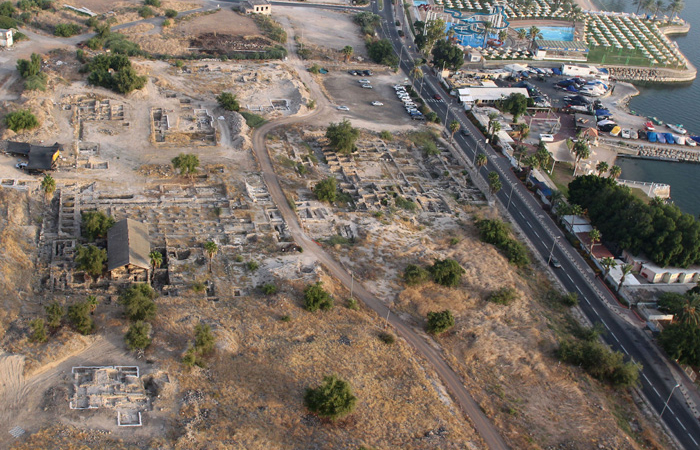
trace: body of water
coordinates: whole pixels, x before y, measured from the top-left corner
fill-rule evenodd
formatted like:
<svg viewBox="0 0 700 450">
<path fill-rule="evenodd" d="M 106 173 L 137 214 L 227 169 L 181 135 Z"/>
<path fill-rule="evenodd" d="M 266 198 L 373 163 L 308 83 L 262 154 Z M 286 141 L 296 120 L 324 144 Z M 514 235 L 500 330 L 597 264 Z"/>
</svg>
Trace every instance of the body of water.
<svg viewBox="0 0 700 450">
<path fill-rule="evenodd" d="M 678 85 L 664 85 L 644 87 L 637 86 L 641 94 L 632 98 L 629 104 L 630 109 L 644 116 L 655 116 L 667 123 L 681 123 L 694 135 L 700 135 L 700 115 L 697 110 L 700 106 L 700 80 L 693 83 Z M 700 197 L 697 191 L 697 182 L 700 178 L 700 165 L 696 164 L 641 160 L 621 158 L 616 163 L 622 167 L 622 178 L 640 181 L 649 181 L 670 184 L 672 200 L 684 211 L 696 216 L 700 215 Z M 691 23 L 691 31 L 686 35 L 670 38 L 677 42 L 681 51 L 697 69 L 700 64 L 700 0 L 685 1 L 685 7 L 679 16 Z M 601 10 L 636 12 L 635 7 L 629 2 L 622 0 L 598 0 Z"/>
<path fill-rule="evenodd" d="M 544 26 L 538 27 L 540 30 L 544 40 L 567 41 L 573 41 L 574 37 L 574 29 L 575 28 L 571 27 Z M 528 32 L 528 28 L 515 28 L 518 30 L 524 29 Z"/>
</svg>

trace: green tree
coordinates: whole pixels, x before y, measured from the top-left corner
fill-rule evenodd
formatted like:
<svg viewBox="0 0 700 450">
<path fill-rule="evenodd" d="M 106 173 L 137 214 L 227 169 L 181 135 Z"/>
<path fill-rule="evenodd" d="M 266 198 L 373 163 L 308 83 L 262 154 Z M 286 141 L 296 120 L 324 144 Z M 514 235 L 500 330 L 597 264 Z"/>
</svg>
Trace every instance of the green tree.
<svg viewBox="0 0 700 450">
<path fill-rule="evenodd" d="M 68 318 L 75 330 L 81 334 L 86 335 L 91 334 L 95 327 L 94 322 L 90 314 L 90 306 L 87 301 L 83 302 L 80 302 L 70 306 L 68 309 Z"/>
<path fill-rule="evenodd" d="M 20 59 L 16 62 L 16 67 L 20 74 L 23 78 L 27 78 L 31 76 L 36 76 L 40 75 L 41 71 L 41 66 L 42 60 L 40 54 L 32 53 L 30 60 Z"/>
<path fill-rule="evenodd" d="M 610 168 L 609 173 L 609 178 L 616 179 L 621 175 L 621 167 L 616 165 L 614 165 Z"/>
<path fill-rule="evenodd" d="M 210 354 L 214 351 L 215 343 L 215 339 L 212 333 L 210 325 L 200 323 L 195 326 L 195 350 L 200 354 L 205 356 Z"/>
<path fill-rule="evenodd" d="M 118 302 L 124 306 L 126 316 L 132 321 L 150 321 L 154 319 L 157 311 L 157 307 L 154 300 L 157 296 L 156 292 L 147 284 L 141 283 L 137 284 L 133 284 L 121 293 Z"/>
<path fill-rule="evenodd" d="M 590 157 L 590 149 L 587 143 L 582 140 L 578 140 L 573 147 L 573 152 L 575 155 L 574 178 L 576 175 L 576 171 L 578 167 L 579 162 Z"/>
<path fill-rule="evenodd" d="M 164 12 L 165 16 L 170 19 L 173 19 L 178 16 L 178 12 L 176 10 L 172 9 L 166 9 Z"/>
<path fill-rule="evenodd" d="M 532 26 L 528 29 L 527 33 L 527 37 L 530 42 L 531 47 L 532 46 L 536 40 L 544 38 L 543 37 L 543 36 L 540 29 L 536 26 Z"/>
<path fill-rule="evenodd" d="M 464 63 L 464 52 L 458 47 L 445 40 L 439 40 L 432 49 L 433 62 L 435 67 L 442 69 L 443 67 L 448 69 L 455 70 L 459 69 Z"/>
<path fill-rule="evenodd" d="M 605 271 L 604 274 L 604 280 L 609 274 L 611 269 L 615 268 L 618 265 L 613 257 L 603 257 L 600 262 Z"/>
<path fill-rule="evenodd" d="M 224 109 L 230 111 L 240 111 L 240 105 L 236 95 L 229 92 L 223 92 L 217 96 L 216 99 L 219 105 Z"/>
<path fill-rule="evenodd" d="M 45 324 L 44 319 L 38 318 L 30 322 L 31 333 L 29 338 L 31 342 L 36 342 L 41 343 L 46 342 L 47 336 Z"/>
<path fill-rule="evenodd" d="M 321 282 L 316 282 L 315 284 L 309 285 L 304 289 L 304 305 L 307 310 L 311 312 L 314 312 L 320 309 L 325 311 L 333 308 L 333 300 L 329 293 L 323 289 Z"/>
<path fill-rule="evenodd" d="M 13 2 L 7 1 L 0 3 L 0 15 L 10 17 L 16 12 L 16 10 L 12 3 Z"/>
<path fill-rule="evenodd" d="M 683 303 L 675 319 L 679 322 L 696 326 L 696 327 L 700 326 L 700 296 L 693 294 L 689 295 L 686 295 Z"/>
<path fill-rule="evenodd" d="M 517 123 L 519 117 L 523 115 L 527 111 L 528 101 L 527 97 L 523 94 L 517 93 L 511 93 L 503 102 L 503 109 L 513 115 L 513 122 Z"/>
<path fill-rule="evenodd" d="M 447 259 L 441 260 L 437 259 L 429 269 L 429 271 L 435 283 L 448 287 L 454 287 L 458 286 L 461 280 L 461 277 L 466 271 L 460 266 L 458 262 L 452 259 Z"/>
<path fill-rule="evenodd" d="M 590 253 L 592 254 L 593 253 L 593 249 L 596 243 L 601 241 L 602 236 L 600 232 L 600 231 L 595 228 L 593 228 L 589 233 L 588 235 L 591 241 Z"/>
<path fill-rule="evenodd" d="M 487 301 L 494 303 L 504 305 L 508 305 L 517 299 L 518 295 L 516 290 L 512 288 L 508 287 L 502 287 L 495 291 L 490 294 Z"/>
<path fill-rule="evenodd" d="M 488 174 L 489 193 L 492 196 L 499 192 L 502 188 L 502 183 L 499 176 L 497 172 L 493 171 Z"/>
<path fill-rule="evenodd" d="M 313 190 L 316 195 L 319 201 L 324 201 L 330 203 L 336 202 L 337 194 L 337 181 L 335 177 L 330 176 L 320 181 L 315 185 Z"/>
<path fill-rule="evenodd" d="M 609 167 L 608 163 L 604 161 L 601 161 L 597 163 L 596 168 L 597 173 L 599 177 L 603 175 L 604 173 L 608 171 Z"/>
<path fill-rule="evenodd" d="M 519 40 L 525 40 L 527 37 L 527 30 L 523 28 L 519 29 L 518 29 L 516 33 L 518 41 Z"/>
<path fill-rule="evenodd" d="M 419 266 L 413 264 L 409 264 L 405 269 L 403 275 L 403 279 L 406 284 L 410 286 L 414 286 L 423 284 L 428 281 L 430 277 L 430 273 L 426 270 Z"/>
<path fill-rule="evenodd" d="M 455 325 L 455 318 L 450 310 L 445 310 L 438 312 L 428 312 L 427 317 L 427 331 L 432 334 L 440 334 L 446 331 L 451 328 Z"/>
<path fill-rule="evenodd" d="M 78 34 L 82 31 L 80 25 L 72 23 L 65 23 L 63 24 L 59 24 L 55 26 L 54 31 L 54 35 L 60 37 L 70 37 Z"/>
<path fill-rule="evenodd" d="M 615 386 L 622 387 L 635 386 L 638 382 L 638 376 L 641 366 L 631 362 L 625 363 L 622 352 L 614 352 L 595 338 L 583 341 L 561 341 L 558 351 L 558 355 L 561 360 L 580 367 L 595 378 L 606 381 Z"/>
<path fill-rule="evenodd" d="M 209 263 L 209 271 L 211 274 L 212 270 L 212 260 L 218 251 L 218 245 L 213 241 L 207 241 L 204 245 L 205 252 L 206 252 L 208 257 Z"/>
<path fill-rule="evenodd" d="M 83 234 L 91 241 L 93 241 L 98 238 L 105 238 L 109 230 L 115 223 L 114 219 L 110 216 L 106 215 L 103 211 L 96 210 L 94 211 L 85 211 L 81 213 Z"/>
<path fill-rule="evenodd" d="M 191 178 L 196 171 L 200 164 L 198 156 L 194 154 L 190 154 L 180 153 L 179 155 L 171 160 L 173 167 L 180 172 L 180 174 Z"/>
<path fill-rule="evenodd" d="M 160 252 L 156 251 L 151 251 L 149 254 L 150 264 L 153 269 L 157 269 L 161 267 L 163 262 L 163 256 Z"/>
<path fill-rule="evenodd" d="M 40 123 L 34 114 L 32 114 L 30 110 L 19 110 L 7 114 L 4 119 L 5 125 L 14 132 L 19 132 L 25 130 L 31 130 L 40 126 Z"/>
<path fill-rule="evenodd" d="M 479 153 L 476 157 L 476 164 L 478 168 L 479 169 L 487 164 L 488 161 L 487 156 L 483 153 Z"/>
<path fill-rule="evenodd" d="M 321 385 L 315 388 L 307 388 L 304 397 L 305 406 L 313 413 L 320 417 L 329 419 L 333 421 L 351 414 L 354 410 L 357 402 L 357 398 L 353 394 L 351 386 L 345 381 L 334 375 L 325 376 Z"/>
<path fill-rule="evenodd" d="M 159 0 L 144 0 L 144 5 L 149 6 L 153 6 L 159 8 L 161 7 L 161 1 Z"/>
<path fill-rule="evenodd" d="M 138 9 L 138 12 L 139 16 L 145 19 L 150 18 L 155 16 L 155 11 L 151 8 L 147 6 L 142 6 L 142 7 Z"/>
<path fill-rule="evenodd" d="M 135 90 L 143 89 L 148 79 L 144 76 L 139 76 L 131 66 L 128 66 L 118 71 L 112 75 L 112 89 L 121 94 L 127 94 Z"/>
<path fill-rule="evenodd" d="M 621 267 L 622 274 L 617 290 L 620 291 L 625 280 L 627 275 L 632 271 L 633 267 L 633 266 L 629 264 L 626 264 L 622 266 Z"/>
<path fill-rule="evenodd" d="M 367 45 L 368 54 L 371 60 L 379 64 L 383 64 L 389 66 L 394 66 L 398 64 L 398 59 L 395 54 L 391 42 L 386 39 L 382 39 L 369 42 Z"/>
<path fill-rule="evenodd" d="M 46 198 L 51 198 L 56 189 L 56 182 L 54 178 L 49 174 L 45 174 L 42 180 L 40 185 L 41 189 L 44 193 Z"/>
<path fill-rule="evenodd" d="M 150 336 L 151 334 L 152 328 L 149 323 L 141 321 L 137 321 L 130 326 L 125 336 L 125 340 L 128 350 L 141 349 L 145 349 L 151 344 L 152 340 Z"/>
<path fill-rule="evenodd" d="M 659 343 L 670 357 L 682 364 L 686 364 L 695 366 L 700 365 L 700 329 L 696 324 L 678 322 L 680 323 L 673 323 L 665 327 L 659 336 Z"/>
<path fill-rule="evenodd" d="M 340 51 L 343 53 L 345 60 L 345 62 L 348 62 L 352 55 L 353 55 L 354 51 L 353 47 L 349 45 L 347 45 Z"/>
<path fill-rule="evenodd" d="M 425 32 L 426 36 L 426 46 L 429 54 L 436 44 L 436 43 L 447 42 L 444 38 L 446 37 L 446 25 L 443 19 L 439 18 L 427 23 Z"/>
<path fill-rule="evenodd" d="M 359 136 L 359 130 L 353 127 L 352 126 L 349 120 L 345 119 L 343 122 L 337 123 L 330 123 L 324 136 L 330 140 L 330 145 L 334 151 L 343 154 L 350 154 L 356 150 L 355 144 Z"/>
<path fill-rule="evenodd" d="M 85 272 L 94 278 L 101 276 L 104 270 L 105 263 L 107 262 L 107 251 L 93 245 L 88 245 L 86 246 L 80 246 L 77 248 L 75 260 L 76 268 Z"/>
<path fill-rule="evenodd" d="M 56 301 L 55 301 L 44 307 L 47 315 L 47 324 L 50 328 L 55 330 L 61 326 L 61 322 L 65 313 L 65 309 Z"/>
<path fill-rule="evenodd" d="M 453 120 L 449 125 L 449 129 L 451 133 L 451 138 L 450 143 L 452 144 L 454 139 L 454 135 L 461 127 L 461 126 L 458 120 Z"/>
</svg>

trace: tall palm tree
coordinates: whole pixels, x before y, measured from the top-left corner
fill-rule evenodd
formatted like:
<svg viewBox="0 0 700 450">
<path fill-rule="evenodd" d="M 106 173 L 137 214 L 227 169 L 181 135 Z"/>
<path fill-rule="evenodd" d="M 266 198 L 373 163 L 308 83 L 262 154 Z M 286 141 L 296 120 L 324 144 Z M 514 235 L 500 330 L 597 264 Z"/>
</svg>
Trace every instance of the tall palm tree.
<svg viewBox="0 0 700 450">
<path fill-rule="evenodd" d="M 163 262 L 163 256 L 160 252 L 156 251 L 153 251 L 149 253 L 150 263 L 152 268 L 151 273 L 151 279 L 152 281 L 154 275 L 155 269 L 160 268 Z"/>
<path fill-rule="evenodd" d="M 491 22 L 489 21 L 485 21 L 482 25 L 484 29 L 483 31 L 484 35 L 483 44 L 482 43 L 482 48 L 486 48 L 487 40 L 490 32 L 492 28 L 493 27 Z"/>
<path fill-rule="evenodd" d="M 679 13 L 684 9 L 685 5 L 683 0 L 671 0 L 668 6 L 668 11 L 672 14 L 671 19 L 674 20 L 678 13 Z"/>
<path fill-rule="evenodd" d="M 415 79 L 420 79 L 421 81 L 419 92 L 419 95 L 422 95 L 422 89 L 423 83 L 424 73 L 420 67 L 420 66 L 415 63 L 414 62 L 414 66 L 411 70 L 411 74 L 414 78 Z"/>
<path fill-rule="evenodd" d="M 665 11 L 666 7 L 665 6 L 664 0 L 655 0 L 654 5 L 654 19 L 656 19 L 658 15 L 659 12 L 661 12 Z"/>
<path fill-rule="evenodd" d="M 493 112 L 488 113 L 488 114 L 487 135 L 490 136 L 491 135 L 491 131 L 493 127 L 493 124 L 496 123 L 496 119 L 497 119 L 499 115 L 498 114 L 494 112 Z"/>
<path fill-rule="evenodd" d="M 622 171 L 621 167 L 616 165 L 614 165 L 610 168 L 609 173 L 609 178 L 617 179 L 621 175 L 621 171 Z"/>
<path fill-rule="evenodd" d="M 530 42 L 531 47 L 537 39 L 542 39 L 543 36 L 540 29 L 539 28 L 535 26 L 531 26 L 527 32 L 527 37 Z"/>
<path fill-rule="evenodd" d="M 535 154 L 528 156 L 524 161 L 524 163 L 527 168 L 527 172 L 525 177 L 526 183 L 533 169 L 535 169 L 541 167 L 540 165 L 541 161 Z"/>
<path fill-rule="evenodd" d="M 46 199 L 50 198 L 56 190 L 56 182 L 54 178 L 50 174 L 46 174 L 42 180 L 40 186 L 45 195 Z"/>
<path fill-rule="evenodd" d="M 505 42 L 507 38 L 508 34 L 507 30 L 502 30 L 498 32 L 498 37 L 501 42 L 505 43 Z"/>
<path fill-rule="evenodd" d="M 552 159 L 552 155 L 547 149 L 546 145 L 542 141 L 536 150 L 535 156 L 538 160 L 538 166 L 542 168 L 546 168 L 549 164 L 550 160 Z"/>
<path fill-rule="evenodd" d="M 621 266 L 622 276 L 619 283 L 617 290 L 619 292 L 623 284 L 626 277 L 632 270 L 633 266 L 629 264 L 623 264 L 625 265 Z"/>
<path fill-rule="evenodd" d="M 583 159 L 587 159 L 590 155 L 590 149 L 588 145 L 585 141 L 579 140 L 574 144 L 573 151 L 576 156 L 575 160 L 575 164 L 573 176 L 575 177 L 579 162 Z"/>
<path fill-rule="evenodd" d="M 596 170 L 598 174 L 598 177 L 601 177 L 604 172 L 608 171 L 609 167 L 608 163 L 604 161 L 600 161 L 596 166 Z"/>
<path fill-rule="evenodd" d="M 590 253 L 593 254 L 593 249 L 596 243 L 600 241 L 602 237 L 600 231 L 595 228 L 593 228 L 589 233 L 588 235 L 591 241 Z"/>
<path fill-rule="evenodd" d="M 345 58 L 345 62 L 347 63 L 354 52 L 353 46 L 347 45 L 342 49 L 342 52 Z"/>
<path fill-rule="evenodd" d="M 476 164 L 478 168 L 477 171 L 482 167 L 484 167 L 487 163 L 488 162 L 487 157 L 484 153 L 479 153 L 476 158 Z"/>
<path fill-rule="evenodd" d="M 559 209 L 560 205 L 564 200 L 564 194 L 559 190 L 556 189 L 551 192 L 550 200 L 552 207 L 555 211 Z"/>
<path fill-rule="evenodd" d="M 581 216 L 583 216 L 584 212 L 583 208 L 579 205 L 575 204 L 572 204 L 569 211 L 572 216 L 572 230 L 574 229 L 576 217 Z"/>
<path fill-rule="evenodd" d="M 685 301 L 681 309 L 678 314 L 678 321 L 682 323 L 695 325 L 696 326 L 700 326 L 700 296 L 696 295 L 685 296 Z"/>
<path fill-rule="evenodd" d="M 453 142 L 454 133 L 460 129 L 460 124 L 457 120 L 453 120 L 449 125 L 449 129 L 451 133 L 451 145 Z"/>
<path fill-rule="evenodd" d="M 527 38 L 527 30 L 526 30 L 523 28 L 519 29 L 518 28 L 516 35 L 518 40 L 523 41 Z"/>
<path fill-rule="evenodd" d="M 492 129 L 490 137 L 490 141 L 493 142 L 496 135 L 502 128 L 501 123 L 497 121 L 494 121 L 492 125 Z"/>
<path fill-rule="evenodd" d="M 517 145 L 514 149 L 514 157 L 517 157 L 518 167 L 519 171 L 521 168 L 521 158 L 527 154 L 527 149 L 528 148 L 523 145 Z"/>
<path fill-rule="evenodd" d="M 609 274 L 610 270 L 616 267 L 617 265 L 616 261 L 611 257 L 605 257 L 600 260 L 601 264 L 605 270 L 604 275 L 604 280 Z"/>
<path fill-rule="evenodd" d="M 212 259 L 216 254 L 218 252 L 218 248 L 217 244 L 213 241 L 208 241 L 204 244 L 204 248 L 208 256 L 209 260 L 209 271 L 211 274 L 212 268 Z"/>
<path fill-rule="evenodd" d="M 502 186 L 502 181 L 501 183 L 500 177 L 497 172 L 493 171 L 488 174 L 489 191 L 491 197 L 501 190 Z"/>
</svg>

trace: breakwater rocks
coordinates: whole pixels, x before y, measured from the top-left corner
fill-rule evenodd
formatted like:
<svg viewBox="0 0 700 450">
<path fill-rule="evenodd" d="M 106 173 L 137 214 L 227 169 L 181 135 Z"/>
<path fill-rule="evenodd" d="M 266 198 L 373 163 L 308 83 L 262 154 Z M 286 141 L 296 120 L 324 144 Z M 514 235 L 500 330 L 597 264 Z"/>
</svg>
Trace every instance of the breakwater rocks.
<svg viewBox="0 0 700 450">
<path fill-rule="evenodd" d="M 697 70 L 693 67 L 685 69 L 644 68 L 638 67 L 616 66 L 605 66 L 608 70 L 611 76 L 617 80 L 641 83 L 661 84 L 666 83 L 684 83 L 693 81 L 697 75 Z"/>
<path fill-rule="evenodd" d="M 633 157 L 645 159 L 679 162 L 687 162 L 700 163 L 700 150 L 664 147 L 659 147 L 644 145 L 639 145 L 637 146 L 626 146 L 624 153 L 622 153 L 618 156 L 625 157 Z"/>
</svg>

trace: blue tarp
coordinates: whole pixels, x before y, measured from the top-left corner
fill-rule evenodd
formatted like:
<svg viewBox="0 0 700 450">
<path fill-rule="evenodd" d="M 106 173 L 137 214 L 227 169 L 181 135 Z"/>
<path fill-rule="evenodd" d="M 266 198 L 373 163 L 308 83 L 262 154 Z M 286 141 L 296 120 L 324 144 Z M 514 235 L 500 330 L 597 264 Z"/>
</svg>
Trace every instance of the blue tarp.
<svg viewBox="0 0 700 450">
<path fill-rule="evenodd" d="M 595 115 L 599 117 L 602 116 L 612 116 L 611 112 L 609 110 L 603 109 L 599 109 L 595 111 Z"/>
<path fill-rule="evenodd" d="M 660 143 L 666 143 L 666 139 L 664 134 L 662 133 L 657 133 L 656 138 L 657 136 L 657 142 Z"/>
<path fill-rule="evenodd" d="M 647 134 L 647 138 L 649 142 L 653 143 L 657 141 L 657 133 L 653 132 L 648 132 Z"/>
<path fill-rule="evenodd" d="M 700 143 L 700 136 L 691 136 L 690 138 L 695 141 L 699 143 Z"/>
<path fill-rule="evenodd" d="M 573 85 L 569 85 L 566 89 L 567 91 L 572 92 L 578 92 L 578 90 Z"/>
<path fill-rule="evenodd" d="M 562 75 L 562 73 L 560 68 L 552 68 L 551 71 L 552 69 L 553 74 L 558 75 Z"/>
<path fill-rule="evenodd" d="M 672 134 L 670 133 L 663 133 L 666 142 L 671 144 L 675 143 L 675 140 Z"/>
</svg>

